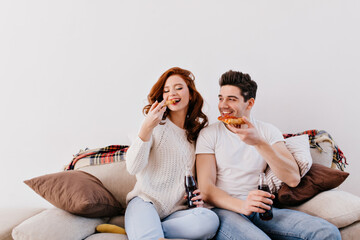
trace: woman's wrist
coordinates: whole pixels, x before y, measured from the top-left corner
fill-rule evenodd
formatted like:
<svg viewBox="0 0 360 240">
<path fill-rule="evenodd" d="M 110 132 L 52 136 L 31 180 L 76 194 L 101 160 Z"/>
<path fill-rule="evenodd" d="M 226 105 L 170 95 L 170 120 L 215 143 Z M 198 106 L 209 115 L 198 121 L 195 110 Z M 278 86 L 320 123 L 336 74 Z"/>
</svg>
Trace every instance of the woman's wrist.
<svg viewBox="0 0 360 240">
<path fill-rule="evenodd" d="M 145 142 L 149 141 L 150 140 L 153 129 L 154 128 L 148 127 L 146 123 L 144 123 L 141 128 L 138 135 L 141 140 Z"/>
</svg>

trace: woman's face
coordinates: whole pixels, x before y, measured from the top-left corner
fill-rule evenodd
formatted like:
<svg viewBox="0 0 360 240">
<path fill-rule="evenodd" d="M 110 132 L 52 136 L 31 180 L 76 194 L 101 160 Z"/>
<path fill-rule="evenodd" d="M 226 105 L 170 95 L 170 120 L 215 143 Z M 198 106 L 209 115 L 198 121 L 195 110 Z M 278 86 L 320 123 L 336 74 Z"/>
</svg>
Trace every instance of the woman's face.
<svg viewBox="0 0 360 240">
<path fill-rule="evenodd" d="M 178 75 L 172 75 L 166 80 L 163 91 L 163 99 L 168 100 L 172 100 L 173 98 L 176 102 L 168 106 L 168 108 L 172 111 L 178 111 L 183 110 L 187 111 L 188 106 L 190 98 L 189 88 L 188 87 L 185 81 Z"/>
</svg>

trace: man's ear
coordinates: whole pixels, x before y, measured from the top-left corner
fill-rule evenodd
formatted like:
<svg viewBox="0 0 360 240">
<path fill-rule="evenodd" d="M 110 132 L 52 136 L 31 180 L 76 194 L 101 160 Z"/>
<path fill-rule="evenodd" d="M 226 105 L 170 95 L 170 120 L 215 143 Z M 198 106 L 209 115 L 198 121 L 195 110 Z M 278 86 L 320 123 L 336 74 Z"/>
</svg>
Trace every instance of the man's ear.
<svg viewBox="0 0 360 240">
<path fill-rule="evenodd" d="M 255 103 L 255 99 L 254 98 L 250 98 L 247 102 L 248 103 L 247 110 L 249 110 L 253 107 Z"/>
</svg>

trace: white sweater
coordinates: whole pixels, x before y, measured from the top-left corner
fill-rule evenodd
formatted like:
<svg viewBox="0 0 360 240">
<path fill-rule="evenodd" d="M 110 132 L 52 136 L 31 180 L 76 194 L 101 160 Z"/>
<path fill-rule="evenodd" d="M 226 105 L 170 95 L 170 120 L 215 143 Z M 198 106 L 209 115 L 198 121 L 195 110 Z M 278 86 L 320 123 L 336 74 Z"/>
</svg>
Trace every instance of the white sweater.
<svg viewBox="0 0 360 240">
<path fill-rule="evenodd" d="M 195 151 L 194 144 L 189 143 L 186 136 L 185 130 L 178 127 L 167 118 L 164 125 L 158 125 L 153 131 L 150 141 L 146 142 L 137 137 L 128 150 L 126 156 L 126 164 L 128 172 L 133 175 L 136 174 L 137 181 L 135 187 L 127 196 L 127 203 L 136 196 L 153 203 L 161 219 L 178 210 L 186 209 L 184 197 L 185 192 L 184 179 L 187 169 L 194 173 Z"/>
</svg>

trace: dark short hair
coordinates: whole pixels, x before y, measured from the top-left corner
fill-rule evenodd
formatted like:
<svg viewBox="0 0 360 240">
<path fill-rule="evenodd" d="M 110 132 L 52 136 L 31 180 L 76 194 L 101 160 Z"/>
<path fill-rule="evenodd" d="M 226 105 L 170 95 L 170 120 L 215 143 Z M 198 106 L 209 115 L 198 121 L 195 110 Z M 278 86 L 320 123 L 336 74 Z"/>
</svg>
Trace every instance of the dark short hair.
<svg viewBox="0 0 360 240">
<path fill-rule="evenodd" d="M 244 73 L 237 71 L 230 70 L 221 75 L 219 82 L 220 87 L 227 85 L 237 86 L 240 90 L 241 96 L 243 96 L 245 102 L 252 98 L 256 98 L 257 85 L 255 81 L 252 80 L 249 74 Z"/>
</svg>

